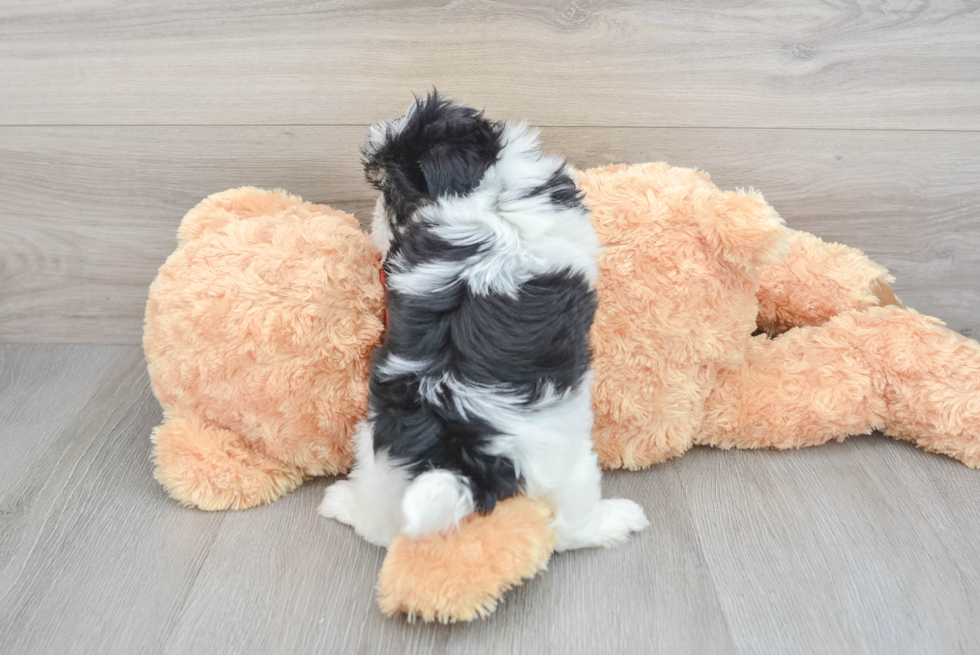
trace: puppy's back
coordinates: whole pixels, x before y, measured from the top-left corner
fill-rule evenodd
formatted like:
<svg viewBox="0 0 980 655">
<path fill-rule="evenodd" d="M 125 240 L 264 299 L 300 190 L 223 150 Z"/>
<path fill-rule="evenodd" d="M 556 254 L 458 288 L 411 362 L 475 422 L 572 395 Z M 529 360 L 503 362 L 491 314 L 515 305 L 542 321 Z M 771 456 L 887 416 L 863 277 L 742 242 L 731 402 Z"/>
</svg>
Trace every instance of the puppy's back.
<svg viewBox="0 0 980 655">
<path fill-rule="evenodd" d="M 517 493 L 522 486 L 521 460 L 515 457 L 516 424 L 564 402 L 586 383 L 591 357 L 588 336 L 596 305 L 594 286 L 598 245 L 587 210 L 563 159 L 541 155 L 536 134 L 522 124 L 500 124 L 433 94 L 417 101 L 403 118 L 375 127 L 364 146 L 365 171 L 384 198 L 377 221 L 391 240 L 385 264 L 389 291 L 389 325 L 386 344 L 374 354 L 370 402 L 375 448 L 416 476 L 403 502 L 407 533 L 441 529 L 474 510 L 489 512 L 498 500 Z"/>
</svg>

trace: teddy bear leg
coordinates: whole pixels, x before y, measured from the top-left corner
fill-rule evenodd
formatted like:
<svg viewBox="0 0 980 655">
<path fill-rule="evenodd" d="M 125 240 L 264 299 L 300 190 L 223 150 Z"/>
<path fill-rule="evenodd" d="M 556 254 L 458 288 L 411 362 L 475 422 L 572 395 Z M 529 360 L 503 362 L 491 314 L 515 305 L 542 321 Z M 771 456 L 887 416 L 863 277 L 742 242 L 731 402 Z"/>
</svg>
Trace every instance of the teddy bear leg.
<svg viewBox="0 0 980 655">
<path fill-rule="evenodd" d="M 895 281 L 885 268 L 873 262 L 859 250 L 835 243 L 827 243 L 812 234 L 798 231 L 790 231 L 788 254 L 780 262 L 760 268 L 760 286 L 757 296 L 759 304 L 758 327 L 770 336 L 778 335 L 793 327 L 821 325 L 834 316 L 849 310 L 863 310 L 874 306 L 901 305 L 888 284 Z"/>
<path fill-rule="evenodd" d="M 980 344 L 949 329 L 939 320 L 908 309 L 887 307 L 846 314 L 835 320 L 849 333 L 855 346 L 877 369 L 877 381 L 887 406 L 883 430 L 888 435 L 912 442 L 925 450 L 950 456 L 973 468 L 980 468 Z"/>
<path fill-rule="evenodd" d="M 293 490 L 304 480 L 300 470 L 268 456 L 231 431 L 207 424 L 199 416 L 182 413 L 166 417 L 164 423 L 155 429 L 151 437 L 154 447 L 155 477 L 168 491 L 171 496 L 183 505 L 207 510 L 244 509 L 268 503 Z"/>
<path fill-rule="evenodd" d="M 773 339 L 763 335 L 751 338 L 743 364 L 719 371 L 715 387 L 706 402 L 704 420 L 694 443 L 722 448 L 796 448 L 821 444 L 831 439 L 844 440 L 848 435 L 870 433 L 874 428 L 882 426 L 887 408 L 874 379 L 872 367 L 853 351 L 849 338 L 828 326 L 795 328 Z"/>
<path fill-rule="evenodd" d="M 743 365 L 719 372 L 717 384 L 706 404 L 705 419 L 696 443 L 724 448 L 797 448 L 876 430 L 914 443 L 925 450 L 949 455 L 972 467 L 980 466 L 980 345 L 946 328 L 940 321 L 900 307 L 873 307 L 864 311 L 845 312 L 821 326 L 793 329 L 774 339 L 761 336 L 752 339 Z"/>
</svg>

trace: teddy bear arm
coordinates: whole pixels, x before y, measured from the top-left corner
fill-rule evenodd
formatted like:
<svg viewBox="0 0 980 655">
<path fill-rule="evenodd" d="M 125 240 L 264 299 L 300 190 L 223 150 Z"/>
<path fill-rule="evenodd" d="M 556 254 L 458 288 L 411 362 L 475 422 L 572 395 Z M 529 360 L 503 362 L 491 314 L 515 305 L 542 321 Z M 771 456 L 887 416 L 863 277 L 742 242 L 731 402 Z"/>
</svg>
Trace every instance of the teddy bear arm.
<svg viewBox="0 0 980 655">
<path fill-rule="evenodd" d="M 823 324 L 833 316 L 851 310 L 862 310 L 870 307 L 902 304 L 888 285 L 895 280 L 885 268 L 873 262 L 859 250 L 835 243 L 827 243 L 809 233 L 791 230 L 789 237 L 789 251 L 783 259 L 760 269 L 760 286 L 757 296 L 759 307 L 757 326 L 772 337 L 794 327 Z"/>
</svg>

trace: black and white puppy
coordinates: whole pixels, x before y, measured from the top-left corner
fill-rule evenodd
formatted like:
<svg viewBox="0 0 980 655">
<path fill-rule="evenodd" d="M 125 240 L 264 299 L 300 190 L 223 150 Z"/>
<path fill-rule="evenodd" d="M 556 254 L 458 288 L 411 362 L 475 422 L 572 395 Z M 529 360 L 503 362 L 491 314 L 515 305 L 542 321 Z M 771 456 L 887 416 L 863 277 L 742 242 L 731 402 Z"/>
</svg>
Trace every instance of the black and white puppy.
<svg viewBox="0 0 980 655">
<path fill-rule="evenodd" d="M 415 102 L 404 117 L 374 126 L 362 149 L 367 178 L 380 192 L 373 230 L 374 239 L 385 255 L 389 319 L 386 344 L 375 352 L 370 377 L 369 415 L 355 434 L 357 462 L 348 480 L 331 485 L 320 508 L 321 514 L 349 524 L 370 543 L 387 546 L 401 530 L 412 537 L 453 528 L 472 511 L 491 512 L 497 501 L 519 493 L 548 500 L 556 509 L 557 550 L 610 545 L 649 525 L 640 506 L 631 501 L 601 499 L 601 474 L 591 442 L 592 415 L 589 331 L 595 311 L 598 243 L 587 209 L 564 160 L 540 153 L 537 133 L 522 123 L 493 123 L 477 111 L 446 100 L 434 93 Z"/>
</svg>

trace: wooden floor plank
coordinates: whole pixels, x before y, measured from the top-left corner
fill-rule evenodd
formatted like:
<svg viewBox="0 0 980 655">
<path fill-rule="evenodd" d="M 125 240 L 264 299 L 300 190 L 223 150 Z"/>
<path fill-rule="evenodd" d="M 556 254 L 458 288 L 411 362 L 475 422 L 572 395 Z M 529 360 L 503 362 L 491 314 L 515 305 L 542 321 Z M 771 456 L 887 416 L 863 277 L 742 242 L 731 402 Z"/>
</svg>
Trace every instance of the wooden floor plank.
<svg viewBox="0 0 980 655">
<path fill-rule="evenodd" d="M 114 368 L 129 349 L 108 346 L 82 348 L 70 346 L 36 345 L 0 345 L 0 521 L 16 515 L 19 510 L 17 504 L 25 498 L 10 498 L 9 494 L 23 479 L 31 464 L 49 448 L 53 440 L 76 420 L 79 414 L 99 388 L 98 383 Z M 1 543 L 6 530 L 0 530 Z M 32 484 L 40 484 L 40 479 L 33 479 Z"/>
<path fill-rule="evenodd" d="M 653 527 L 615 548 L 555 555 L 548 571 L 511 593 L 491 619 L 461 626 L 428 625 L 381 617 L 372 590 L 384 552 L 361 541 L 348 527 L 317 517 L 315 509 L 331 479 L 315 480 L 270 506 L 244 512 L 208 513 L 178 507 L 152 479 L 148 435 L 160 418 L 138 347 L 50 346 L 0 347 L 0 447 L 19 454 L 20 477 L 7 486 L 0 516 L 0 653 L 241 653 L 245 652 L 554 653 L 967 653 L 980 646 L 980 632 L 974 619 L 980 607 L 980 511 L 976 504 L 980 475 L 951 460 L 881 437 L 866 437 L 800 451 L 756 452 L 699 449 L 643 472 L 616 472 L 605 475 L 605 495 L 634 498 L 644 506 Z M 26 450 L 21 443 L 36 436 L 22 427 L 46 422 L 56 434 L 45 444 Z M 70 419 L 36 399 L 41 392 L 75 410 Z"/>
<path fill-rule="evenodd" d="M 513 592 L 491 620 L 468 625 L 454 626 L 449 642 L 449 652 L 463 655 L 525 653 L 563 655 L 573 653 L 662 654 L 721 654 L 737 652 L 728 630 L 682 488 L 677 478 L 659 466 L 646 471 L 605 473 L 604 496 L 630 498 L 642 504 L 653 526 L 611 549 L 591 549 L 553 555 L 547 572 Z"/>
<path fill-rule="evenodd" d="M 499 118 L 527 118 L 544 129 L 544 144 L 580 167 L 657 160 L 708 170 L 720 187 L 759 187 L 790 225 L 861 248 L 899 277 L 895 289 L 906 303 L 975 338 L 980 330 L 980 11 L 975 2 L 659 2 L 636 0 L 460 0 L 446 4 L 424 0 L 85 0 L 0 3 L 0 398 L 0 653 L 536 653 L 970 653 L 980 651 L 980 473 L 877 435 L 790 453 L 699 450 L 644 472 L 606 474 L 605 493 L 641 502 L 654 525 L 617 548 L 556 555 L 546 573 L 513 591 L 490 620 L 448 627 L 381 617 L 372 590 L 384 552 L 314 511 L 331 479 L 314 480 L 269 507 L 238 513 L 207 513 L 178 507 L 153 480 L 148 433 L 160 420 L 139 347 L 146 288 L 173 246 L 182 213 L 209 193 L 244 184 L 281 188 L 368 218 L 374 194 L 363 181 L 357 150 L 369 123 L 402 114 L 411 95 L 434 86 Z"/>
<path fill-rule="evenodd" d="M 967 653 L 980 647 L 980 632 L 975 621 L 980 588 L 962 576 L 958 563 L 963 557 L 975 557 L 976 545 L 956 553 L 948 548 L 909 497 L 917 493 L 913 485 L 906 494 L 886 493 L 880 483 L 882 476 L 894 476 L 890 469 L 867 467 L 862 450 L 834 443 L 802 451 L 746 452 L 699 449 L 672 463 L 686 487 L 700 540 L 737 648 L 743 653 Z M 904 468 L 931 467 L 934 456 L 879 438 L 864 450 L 888 451 L 888 458 L 904 460 Z M 978 528 L 976 512 L 949 509 L 970 533 Z M 961 489 L 977 487 L 976 472 Z"/>
<path fill-rule="evenodd" d="M 375 194 L 363 180 L 358 153 L 365 127 L 86 127 L 82 128 L 0 128 L 0 191 L 6 202 L 0 216 L 0 342 L 54 342 L 139 343 L 147 286 L 175 244 L 176 227 L 184 212 L 209 193 L 244 184 L 282 188 L 353 213 L 363 220 L 369 218 Z M 548 128 L 543 136 L 546 149 L 563 153 L 578 167 L 657 160 L 707 169 L 722 188 L 753 186 L 760 189 L 791 226 L 860 247 L 898 276 L 897 292 L 907 304 L 939 317 L 964 334 L 980 334 L 980 288 L 976 283 L 980 270 L 980 134 L 852 131 Z"/>
<path fill-rule="evenodd" d="M 928 525 L 942 543 L 960 574 L 959 584 L 970 590 L 971 611 L 975 615 L 980 614 L 980 560 L 977 556 L 980 532 L 980 474 L 949 458 L 939 455 L 910 457 L 907 452 L 915 449 L 910 443 L 892 441 L 882 436 L 874 439 L 852 439 L 847 442 L 848 448 L 856 451 L 855 456 L 868 471 L 883 496 L 891 498 L 893 503 L 915 513 L 915 519 Z M 973 648 L 980 647 L 980 639 L 970 644 Z"/>
<path fill-rule="evenodd" d="M 89 380 L 96 392 L 77 416 L 25 469 L 21 482 L 5 496 L 17 512 L 4 515 L 4 545 L 0 561 L 0 653 L 155 653 L 169 632 L 225 515 L 185 511 L 169 500 L 151 476 L 149 431 L 160 419 L 160 409 L 151 395 L 140 348 L 127 347 L 104 380 Z M 42 420 L 47 407 L 37 409 L 37 419 Z"/>
<path fill-rule="evenodd" d="M 980 130 L 980 14 L 972 2 L 881 3 L 869 0 L 838 4 L 810 0 L 794 3 L 593 1 L 539 0 L 530 2 L 467 0 L 445 4 L 421 1 L 228 0 L 204 3 L 90 0 L 82 3 L 4 3 L 0 15 L 0 124 L 363 124 L 402 113 L 410 95 L 435 86 L 498 114 L 526 116 L 541 125 L 793 127 Z"/>
<path fill-rule="evenodd" d="M 361 541 L 347 527 L 316 517 L 315 509 L 329 480 L 314 482 L 270 507 L 229 516 L 188 601 L 165 653 L 227 652 L 512 653 L 735 653 L 696 541 L 686 503 L 675 480 L 650 472 L 607 477 L 607 495 L 624 495 L 646 504 L 657 527 L 612 550 L 592 550 L 555 556 L 548 572 L 510 593 L 491 620 L 451 626 L 431 625 L 383 618 L 375 605 L 373 588 L 384 552 Z M 694 621 L 700 627 L 694 633 L 688 628 Z M 236 626 L 233 634 L 223 627 Z"/>
<path fill-rule="evenodd" d="M 164 652 L 173 654 L 198 653 L 443 653 L 450 627 L 438 625 L 415 625 L 384 619 L 374 601 L 374 585 L 385 551 L 363 541 L 347 526 L 320 517 L 315 511 L 330 480 L 319 480 L 264 508 L 228 514 L 206 564 L 198 576 Z"/>
</svg>

